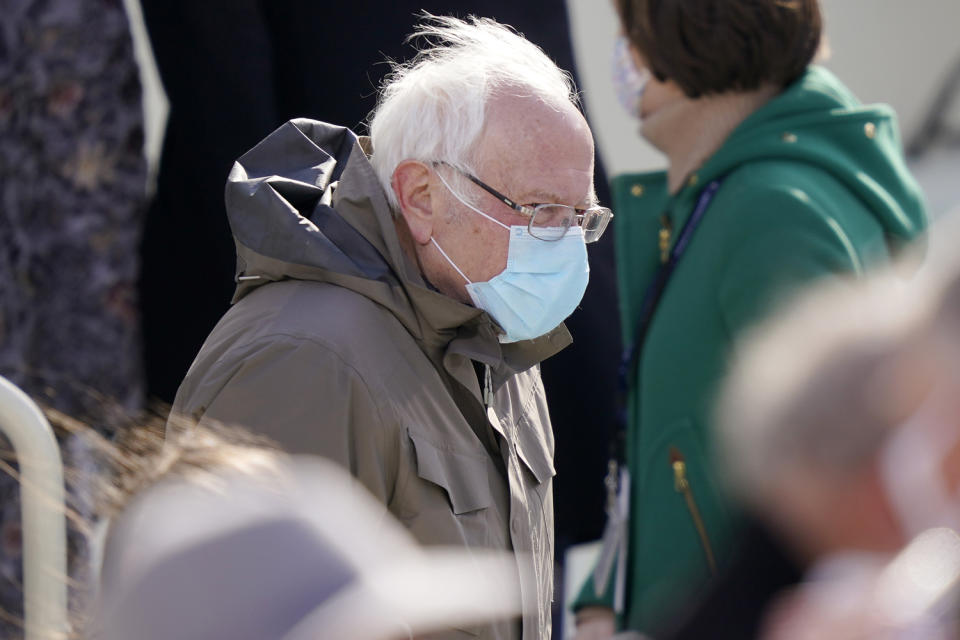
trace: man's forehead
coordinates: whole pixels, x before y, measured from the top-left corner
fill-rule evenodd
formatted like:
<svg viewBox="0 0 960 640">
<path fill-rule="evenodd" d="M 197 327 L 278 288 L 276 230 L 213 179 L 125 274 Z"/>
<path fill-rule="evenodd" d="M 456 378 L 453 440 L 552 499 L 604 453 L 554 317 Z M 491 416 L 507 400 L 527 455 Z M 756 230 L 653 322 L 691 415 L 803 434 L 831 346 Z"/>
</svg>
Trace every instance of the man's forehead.
<svg viewBox="0 0 960 640">
<path fill-rule="evenodd" d="M 541 202 L 588 203 L 592 194 L 593 150 L 592 137 L 583 117 L 572 104 L 555 106 L 530 97 L 512 96 L 493 100 L 488 116 L 487 126 L 479 151 L 479 169 L 487 177 L 494 180 L 514 198 L 526 203 Z"/>
<path fill-rule="evenodd" d="M 504 94 L 492 97 L 487 107 L 485 133 L 488 136 L 504 138 L 515 143 L 521 143 L 540 138 L 557 136 L 565 133 L 569 134 L 580 129 L 588 129 L 581 113 L 569 102 L 548 101 L 533 96 Z"/>
<path fill-rule="evenodd" d="M 556 155 L 547 157 L 543 162 L 523 162 L 522 157 L 516 156 L 499 164 L 496 170 L 486 174 L 513 198 L 522 204 L 545 203 L 558 203 L 576 205 L 592 204 L 593 194 L 593 169 L 592 162 L 573 162 L 568 156 Z"/>
<path fill-rule="evenodd" d="M 541 204 L 548 203 L 565 204 L 578 207 L 587 207 L 595 204 L 592 168 L 582 170 L 552 171 L 538 171 L 532 170 L 503 173 L 496 180 L 503 190 L 512 198 L 522 204 Z"/>
</svg>

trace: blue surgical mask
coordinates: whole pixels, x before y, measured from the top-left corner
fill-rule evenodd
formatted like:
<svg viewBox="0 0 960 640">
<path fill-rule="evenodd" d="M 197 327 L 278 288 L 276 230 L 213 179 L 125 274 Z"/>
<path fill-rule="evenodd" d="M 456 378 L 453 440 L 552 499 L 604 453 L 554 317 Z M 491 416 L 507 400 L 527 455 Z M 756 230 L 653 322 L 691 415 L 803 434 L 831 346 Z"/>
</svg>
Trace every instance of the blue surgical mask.
<svg viewBox="0 0 960 640">
<path fill-rule="evenodd" d="M 588 257 L 582 229 L 578 226 L 571 227 L 561 239 L 554 241 L 544 241 L 531 236 L 527 227 L 506 225 L 468 203 L 451 188 L 441 176 L 441 180 L 456 198 L 469 208 L 508 230 L 510 234 L 506 269 L 486 282 L 471 282 L 433 238 L 430 239 L 446 260 L 467 282 L 466 289 L 475 306 L 487 312 L 505 332 L 500 338 L 500 342 L 513 342 L 535 338 L 546 334 L 558 326 L 574 311 L 584 295 L 589 279 Z"/>
<path fill-rule="evenodd" d="M 632 116 L 636 118 L 641 118 L 641 111 L 642 97 L 650 78 L 650 72 L 646 69 L 638 69 L 631 54 L 630 43 L 626 36 L 620 35 L 615 42 L 612 59 L 612 79 L 618 100 L 623 108 Z"/>
</svg>

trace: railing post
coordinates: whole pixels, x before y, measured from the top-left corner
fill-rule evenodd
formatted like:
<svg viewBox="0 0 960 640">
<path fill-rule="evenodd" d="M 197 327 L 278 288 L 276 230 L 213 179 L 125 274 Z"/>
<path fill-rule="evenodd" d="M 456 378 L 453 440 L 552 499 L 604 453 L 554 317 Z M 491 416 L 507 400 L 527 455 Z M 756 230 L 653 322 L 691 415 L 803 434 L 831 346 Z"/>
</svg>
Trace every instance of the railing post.
<svg viewBox="0 0 960 640">
<path fill-rule="evenodd" d="M 4 378 L 0 376 L 0 430 L 12 444 L 20 470 L 22 516 L 25 640 L 48 640 L 66 637 L 69 630 L 67 597 L 66 517 L 62 460 L 56 439 L 48 422 L 36 404 L 21 390 Z"/>
</svg>

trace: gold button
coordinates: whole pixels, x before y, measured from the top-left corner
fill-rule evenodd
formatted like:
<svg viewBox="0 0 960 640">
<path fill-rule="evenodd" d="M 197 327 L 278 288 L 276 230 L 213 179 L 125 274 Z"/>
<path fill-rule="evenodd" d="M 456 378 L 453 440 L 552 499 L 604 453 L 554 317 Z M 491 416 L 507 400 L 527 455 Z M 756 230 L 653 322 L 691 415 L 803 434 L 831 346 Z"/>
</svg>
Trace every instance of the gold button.
<svg viewBox="0 0 960 640">
<path fill-rule="evenodd" d="M 794 133 L 788 132 L 782 133 L 782 140 L 787 143 L 797 143 L 797 137 Z"/>
<path fill-rule="evenodd" d="M 690 186 L 694 186 L 698 184 L 699 178 L 697 174 L 693 174 L 689 177 L 688 181 L 688 185 Z"/>
<path fill-rule="evenodd" d="M 642 196 L 644 192 L 644 187 L 640 184 L 633 184 L 630 191 L 633 196 L 638 197 Z"/>
<path fill-rule="evenodd" d="M 875 124 L 871 122 L 867 122 L 864 126 L 864 132 L 867 138 L 872 139 L 876 136 L 876 128 Z"/>
</svg>

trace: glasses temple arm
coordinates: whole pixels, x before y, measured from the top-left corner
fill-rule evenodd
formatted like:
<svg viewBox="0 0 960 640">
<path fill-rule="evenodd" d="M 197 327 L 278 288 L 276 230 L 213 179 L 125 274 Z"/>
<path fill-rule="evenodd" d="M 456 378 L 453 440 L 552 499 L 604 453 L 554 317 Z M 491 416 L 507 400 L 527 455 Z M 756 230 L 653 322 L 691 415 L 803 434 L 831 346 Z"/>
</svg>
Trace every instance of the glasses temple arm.
<svg viewBox="0 0 960 640">
<path fill-rule="evenodd" d="M 525 207 L 519 205 L 507 197 L 469 173 L 465 173 L 466 177 L 480 187 L 495 197 L 508 206 L 517 211 L 524 212 Z"/>
</svg>

